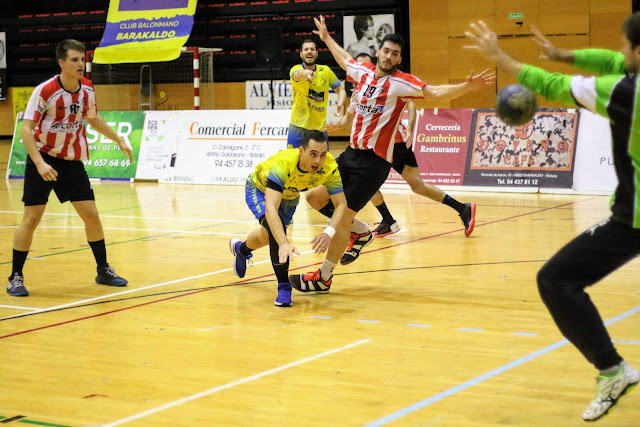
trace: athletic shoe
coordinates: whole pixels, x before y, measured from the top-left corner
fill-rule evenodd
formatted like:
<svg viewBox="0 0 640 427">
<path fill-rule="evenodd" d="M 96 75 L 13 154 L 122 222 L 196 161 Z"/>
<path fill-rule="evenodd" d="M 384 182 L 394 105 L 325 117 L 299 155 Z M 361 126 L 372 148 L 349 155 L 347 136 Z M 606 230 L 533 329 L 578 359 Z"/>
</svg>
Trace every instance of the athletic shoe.
<svg viewBox="0 0 640 427">
<path fill-rule="evenodd" d="M 247 260 L 253 257 L 253 254 L 249 254 L 249 256 L 243 256 L 240 251 L 240 248 L 242 244 L 242 241 L 236 238 L 232 238 L 229 243 L 229 247 L 232 253 L 235 257 L 235 261 L 233 266 L 235 274 L 240 278 L 244 277 L 246 273 L 247 264 Z"/>
<path fill-rule="evenodd" d="M 459 214 L 465 228 L 465 236 L 469 237 L 473 231 L 475 223 L 476 204 L 474 202 L 465 204 L 465 207 L 462 213 Z"/>
<path fill-rule="evenodd" d="M 9 277 L 7 291 L 11 296 L 19 297 L 23 296 L 27 296 L 30 294 L 27 290 L 24 285 L 24 277 L 20 274 L 14 274 L 13 277 Z"/>
<path fill-rule="evenodd" d="M 327 281 L 322 280 L 320 270 L 318 270 L 304 274 L 294 275 L 289 275 L 289 281 L 295 289 L 301 292 L 305 292 L 328 293 L 332 282 L 332 277 Z"/>
<path fill-rule="evenodd" d="M 621 362 L 620 373 L 613 377 L 607 377 L 600 375 L 596 378 L 596 387 L 597 393 L 595 398 L 586 409 L 583 414 L 584 421 L 595 421 L 609 412 L 616 404 L 619 398 L 632 390 L 639 383 L 640 375 L 638 371 L 625 362 Z"/>
<path fill-rule="evenodd" d="M 377 228 L 372 232 L 375 238 L 385 237 L 389 235 L 394 234 L 400 231 L 401 228 L 396 220 L 392 224 L 388 224 L 384 222 L 380 222 Z"/>
<path fill-rule="evenodd" d="M 108 265 L 102 268 L 97 268 L 97 275 L 95 279 L 95 283 L 111 286 L 118 287 L 122 287 L 128 285 L 128 281 L 116 274 L 115 270 L 112 266 Z"/>
<path fill-rule="evenodd" d="M 343 255 L 340 260 L 340 265 L 347 265 L 355 261 L 359 257 L 361 252 L 364 247 L 370 243 L 374 238 L 374 234 L 370 231 L 366 232 L 368 233 L 358 234 L 351 232 L 349 248 L 347 250 Z"/>
<path fill-rule="evenodd" d="M 292 303 L 291 297 L 292 289 L 292 285 L 289 283 L 278 283 L 278 295 L 274 303 L 276 306 L 283 307 L 291 307 Z"/>
</svg>

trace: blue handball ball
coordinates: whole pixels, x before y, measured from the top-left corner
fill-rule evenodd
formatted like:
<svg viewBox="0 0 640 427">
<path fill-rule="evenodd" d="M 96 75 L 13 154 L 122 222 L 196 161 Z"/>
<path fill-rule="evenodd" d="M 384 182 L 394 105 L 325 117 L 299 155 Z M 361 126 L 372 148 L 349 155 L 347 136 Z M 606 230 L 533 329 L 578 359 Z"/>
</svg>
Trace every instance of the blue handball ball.
<svg viewBox="0 0 640 427">
<path fill-rule="evenodd" d="M 531 121 L 537 109 L 537 103 L 535 94 L 531 90 L 521 85 L 514 84 L 504 87 L 499 93 L 495 102 L 495 109 L 499 117 L 505 124 L 513 126 L 523 125 Z"/>
</svg>

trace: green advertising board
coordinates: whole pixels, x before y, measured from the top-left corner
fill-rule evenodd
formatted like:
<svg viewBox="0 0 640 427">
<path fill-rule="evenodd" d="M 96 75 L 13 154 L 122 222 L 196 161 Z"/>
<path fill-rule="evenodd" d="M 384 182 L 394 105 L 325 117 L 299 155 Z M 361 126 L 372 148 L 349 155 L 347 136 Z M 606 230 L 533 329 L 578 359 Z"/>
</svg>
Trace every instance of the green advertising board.
<svg viewBox="0 0 640 427">
<path fill-rule="evenodd" d="M 137 163 L 130 164 L 129 158 L 124 155 L 116 143 L 104 137 L 91 127 L 88 122 L 85 122 L 86 130 L 86 136 L 89 147 L 89 160 L 83 161 L 89 178 L 118 179 L 134 179 L 136 171 Z M 131 146 L 134 160 L 138 158 L 144 123 L 144 111 L 106 111 L 99 114 L 107 122 L 109 126 Z M 7 170 L 7 178 L 20 178 L 24 176 L 27 153 L 20 134 L 20 129 L 23 117 L 19 117 L 16 123 L 9 162 Z"/>
</svg>

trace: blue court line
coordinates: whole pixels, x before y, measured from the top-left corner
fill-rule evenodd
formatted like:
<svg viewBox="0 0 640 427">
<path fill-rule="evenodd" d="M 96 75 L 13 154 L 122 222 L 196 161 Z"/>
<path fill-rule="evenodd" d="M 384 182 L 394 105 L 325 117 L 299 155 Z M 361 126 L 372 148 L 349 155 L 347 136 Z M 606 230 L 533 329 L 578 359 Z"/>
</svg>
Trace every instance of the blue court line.
<svg viewBox="0 0 640 427">
<path fill-rule="evenodd" d="M 484 332 L 484 330 L 483 329 L 473 328 L 468 328 L 462 327 L 458 329 L 462 331 L 475 332 Z"/>
<path fill-rule="evenodd" d="M 380 321 L 374 320 L 359 319 L 360 320 L 356 320 L 359 322 L 368 323 L 380 323 Z"/>
<path fill-rule="evenodd" d="M 322 319 L 332 319 L 332 317 L 328 316 L 324 316 L 310 315 L 309 317 L 313 318 Z"/>
<path fill-rule="evenodd" d="M 537 336 L 539 335 L 535 333 L 519 332 L 513 332 L 514 335 L 527 336 Z"/>
<path fill-rule="evenodd" d="M 425 327 L 423 328 L 431 327 L 431 325 L 425 324 L 420 324 L 410 323 L 406 325 L 408 326 L 417 327 Z"/>
<path fill-rule="evenodd" d="M 631 344 L 634 345 L 640 345 L 640 341 L 636 341 L 618 340 L 612 340 L 613 343 Z"/>
<path fill-rule="evenodd" d="M 425 407 L 429 405 L 480 383 L 491 378 L 554 350 L 567 344 L 568 340 L 564 339 L 544 348 L 477 377 L 473 379 L 453 387 L 443 392 L 439 393 L 419 402 L 365 425 L 364 427 L 374 427 L 381 426 Z M 639 306 L 627 312 L 613 318 L 605 322 L 605 326 L 611 324 L 640 312 L 640 306 Z"/>
</svg>

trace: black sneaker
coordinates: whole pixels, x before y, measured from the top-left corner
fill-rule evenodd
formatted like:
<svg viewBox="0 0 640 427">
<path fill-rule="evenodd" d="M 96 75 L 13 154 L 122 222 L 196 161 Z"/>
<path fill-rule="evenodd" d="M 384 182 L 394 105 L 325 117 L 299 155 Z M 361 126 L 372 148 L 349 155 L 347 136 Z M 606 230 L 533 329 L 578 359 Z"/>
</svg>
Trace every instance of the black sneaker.
<svg viewBox="0 0 640 427">
<path fill-rule="evenodd" d="M 105 268 L 97 268 L 97 275 L 95 279 L 95 283 L 111 286 L 118 287 L 122 287 L 128 285 L 128 281 L 116 274 L 115 269 L 108 264 Z"/>
<path fill-rule="evenodd" d="M 13 277 L 9 277 L 7 291 L 9 295 L 17 297 L 28 296 L 29 293 L 24 285 L 24 277 L 20 274 L 14 274 Z"/>
<path fill-rule="evenodd" d="M 375 238 L 379 238 L 387 236 L 398 232 L 402 229 L 396 220 L 391 224 L 383 222 L 379 223 L 378 227 L 374 230 L 373 234 Z"/>
<path fill-rule="evenodd" d="M 310 292 L 323 293 L 329 293 L 332 282 L 332 277 L 327 281 L 322 280 L 320 270 L 318 270 L 304 274 L 290 275 L 289 280 L 290 284 L 297 290 L 305 293 Z"/>
<path fill-rule="evenodd" d="M 461 214 L 459 214 L 465 228 L 465 236 L 469 237 L 473 231 L 475 223 L 476 204 L 474 202 L 465 204 L 465 208 Z"/>
<path fill-rule="evenodd" d="M 340 265 L 347 265 L 355 261 L 359 256 L 363 248 L 371 242 L 374 238 L 374 234 L 370 231 L 362 234 L 351 233 L 350 243 L 348 248 L 340 260 Z"/>
</svg>

